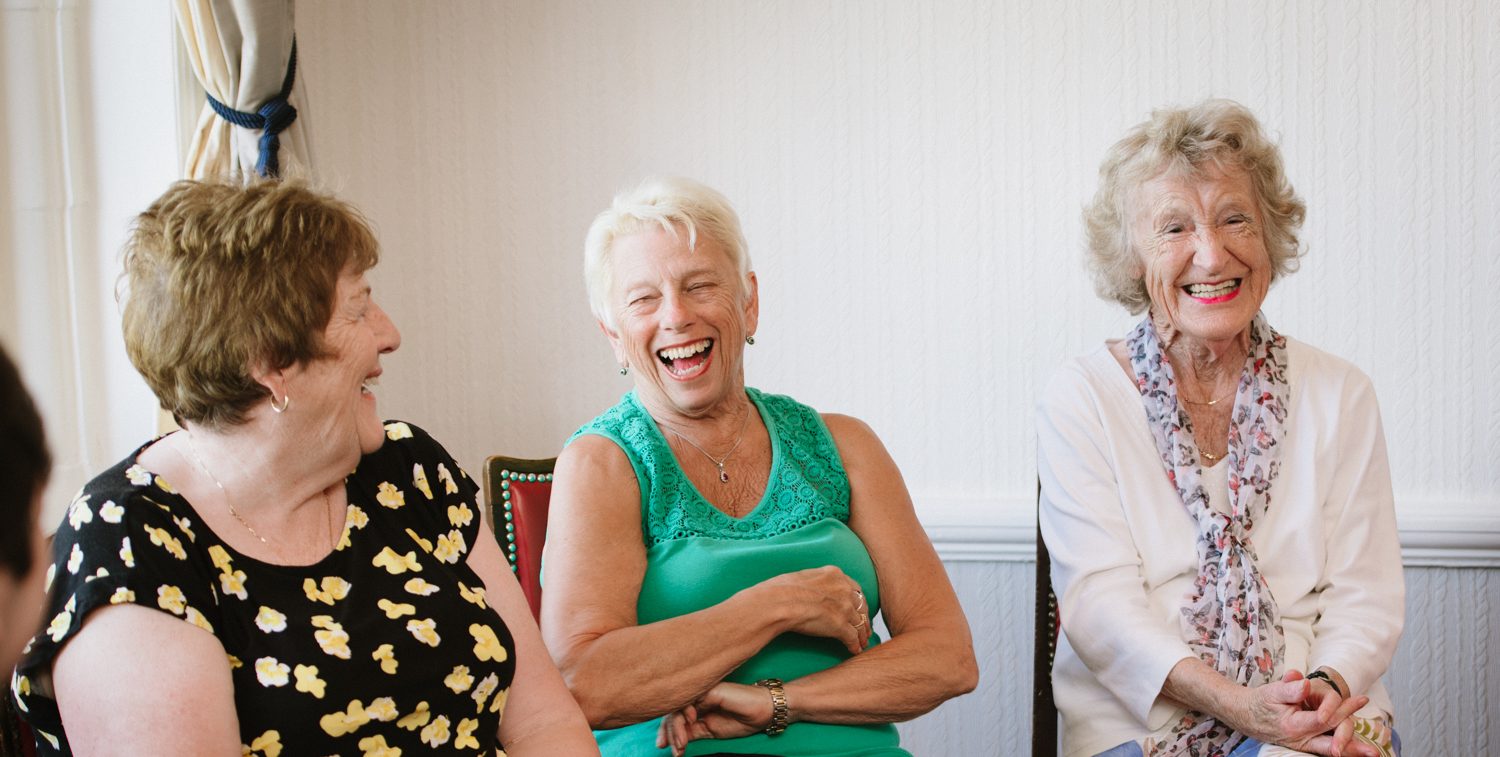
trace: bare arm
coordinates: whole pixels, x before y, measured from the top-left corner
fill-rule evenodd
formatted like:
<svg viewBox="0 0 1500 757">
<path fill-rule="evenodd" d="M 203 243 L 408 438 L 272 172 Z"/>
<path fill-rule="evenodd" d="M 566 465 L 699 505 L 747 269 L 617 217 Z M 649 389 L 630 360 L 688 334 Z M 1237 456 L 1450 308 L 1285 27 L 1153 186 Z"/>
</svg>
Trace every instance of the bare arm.
<svg viewBox="0 0 1500 757">
<path fill-rule="evenodd" d="M 511 575 L 488 522 L 482 522 L 480 534 L 468 559 L 470 566 L 484 583 L 487 599 L 502 617 L 515 643 L 515 676 L 501 721 L 499 736 L 507 754 L 516 757 L 559 755 L 598 755 L 598 747 L 577 705 L 547 653 L 519 586 Z"/>
<path fill-rule="evenodd" d="M 135 754 L 239 757 L 241 746 L 232 682 L 226 652 L 215 636 L 184 621 L 145 607 L 123 605 L 100 608 L 89 614 L 81 631 L 62 648 L 53 665 L 53 685 L 69 743 L 75 755 Z"/>
<path fill-rule="evenodd" d="M 549 520 L 546 577 L 542 617 L 543 637 L 589 722 L 596 728 L 620 727 L 675 711 L 696 699 L 778 635 L 790 631 L 836 638 L 856 653 L 866 642 L 847 622 L 854 610 L 854 582 L 836 569 L 824 568 L 783 575 L 740 591 L 723 602 L 700 611 L 642 626 L 637 625 L 636 605 L 646 568 L 646 550 L 642 539 L 639 483 L 625 453 L 605 437 L 585 436 L 574 441 L 558 459 Z"/>
<path fill-rule="evenodd" d="M 974 690 L 979 677 L 967 621 L 943 567 L 920 524 L 897 466 L 872 430 L 864 422 L 844 416 L 825 415 L 851 483 L 851 527 L 869 551 L 879 581 L 882 609 L 892 639 L 832 667 L 784 684 L 790 721 L 851 724 L 885 723 L 906 720 L 928 712 L 947 699 Z M 659 734 L 659 742 L 680 754 L 687 741 L 705 738 L 732 738 L 763 730 L 770 722 L 773 710 L 770 696 L 764 689 L 722 682 L 691 706 L 669 718 Z"/>
</svg>

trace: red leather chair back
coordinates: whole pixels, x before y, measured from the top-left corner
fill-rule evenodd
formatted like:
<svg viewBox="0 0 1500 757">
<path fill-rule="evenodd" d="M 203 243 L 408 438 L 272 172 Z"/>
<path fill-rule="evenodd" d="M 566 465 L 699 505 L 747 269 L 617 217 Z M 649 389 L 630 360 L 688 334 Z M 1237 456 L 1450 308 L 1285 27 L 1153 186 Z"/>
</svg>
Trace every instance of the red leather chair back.
<svg viewBox="0 0 1500 757">
<path fill-rule="evenodd" d="M 541 556 L 545 538 L 553 475 L 556 458 L 532 459 L 492 456 L 486 460 L 484 480 L 486 503 L 498 542 L 519 582 L 535 618 L 539 619 L 542 591 L 540 580 Z"/>
</svg>

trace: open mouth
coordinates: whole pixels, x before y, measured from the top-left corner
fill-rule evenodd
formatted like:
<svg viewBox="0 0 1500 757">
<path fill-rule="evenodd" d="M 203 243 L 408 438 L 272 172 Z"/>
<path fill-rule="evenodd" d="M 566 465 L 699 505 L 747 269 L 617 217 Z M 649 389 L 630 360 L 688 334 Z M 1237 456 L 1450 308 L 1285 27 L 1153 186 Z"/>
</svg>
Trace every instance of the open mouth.
<svg viewBox="0 0 1500 757">
<path fill-rule="evenodd" d="M 657 351 L 656 355 L 671 376 L 678 379 L 689 379 L 701 374 L 706 368 L 710 360 L 714 343 L 714 339 L 706 338 L 696 342 L 665 348 Z"/>
<path fill-rule="evenodd" d="M 374 387 L 378 386 L 379 382 L 379 376 L 377 374 L 366 377 L 360 386 L 361 396 L 374 397 Z"/>
<path fill-rule="evenodd" d="M 1230 300 L 1238 295 L 1242 279 L 1236 278 L 1218 282 L 1189 284 L 1180 288 L 1191 298 L 1201 303 L 1212 304 Z"/>
</svg>

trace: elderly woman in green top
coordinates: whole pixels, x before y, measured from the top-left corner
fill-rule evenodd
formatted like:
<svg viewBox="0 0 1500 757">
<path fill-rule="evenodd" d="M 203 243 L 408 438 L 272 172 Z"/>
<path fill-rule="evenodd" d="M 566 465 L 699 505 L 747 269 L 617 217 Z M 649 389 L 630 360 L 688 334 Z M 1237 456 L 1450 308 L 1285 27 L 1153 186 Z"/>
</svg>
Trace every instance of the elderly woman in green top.
<svg viewBox="0 0 1500 757">
<path fill-rule="evenodd" d="M 757 285 L 736 214 L 719 192 L 685 179 L 652 179 L 621 195 L 592 223 L 584 253 L 592 310 L 635 389 L 578 432 L 558 460 L 549 529 L 542 624 L 545 640 L 607 755 L 770 753 L 781 755 L 905 755 L 892 723 L 917 716 L 976 686 L 977 670 L 966 620 L 940 562 L 919 523 L 897 467 L 870 427 L 851 417 L 819 413 L 791 399 L 745 387 L 742 350 L 753 341 L 758 319 Z M 892 638 L 882 643 L 870 623 L 882 611 Z"/>
</svg>

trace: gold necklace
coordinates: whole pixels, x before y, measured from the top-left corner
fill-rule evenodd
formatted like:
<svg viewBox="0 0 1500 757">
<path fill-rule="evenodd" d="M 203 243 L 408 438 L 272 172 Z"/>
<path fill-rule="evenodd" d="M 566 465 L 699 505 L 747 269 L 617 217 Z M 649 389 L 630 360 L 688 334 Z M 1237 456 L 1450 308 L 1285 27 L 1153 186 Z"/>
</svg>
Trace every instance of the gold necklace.
<svg viewBox="0 0 1500 757">
<path fill-rule="evenodd" d="M 715 464 L 718 470 L 720 483 L 727 484 L 730 480 L 724 466 L 730 457 L 742 443 L 748 428 L 748 420 L 752 408 L 746 411 L 739 434 L 734 444 L 721 458 L 715 458 L 699 445 L 674 429 L 668 428 L 674 435 L 694 448 Z"/>
<path fill-rule="evenodd" d="M 197 451 L 195 438 L 189 430 L 188 435 L 189 442 L 187 447 L 193 461 L 198 467 L 216 486 L 220 491 L 229 512 L 248 532 L 268 548 L 275 549 L 268 540 L 257 532 L 254 528 L 235 508 L 224 486 L 208 468 Z M 324 515 L 325 529 L 329 542 L 332 542 L 332 529 L 330 512 L 331 508 L 331 501 L 325 488 L 322 492 L 324 501 Z"/>
<path fill-rule="evenodd" d="M 1187 404 L 1212 407 L 1225 400 L 1233 397 L 1237 392 L 1237 387 L 1223 396 L 1209 401 L 1196 401 L 1183 398 L 1179 393 L 1179 399 L 1183 402 Z"/>
</svg>

